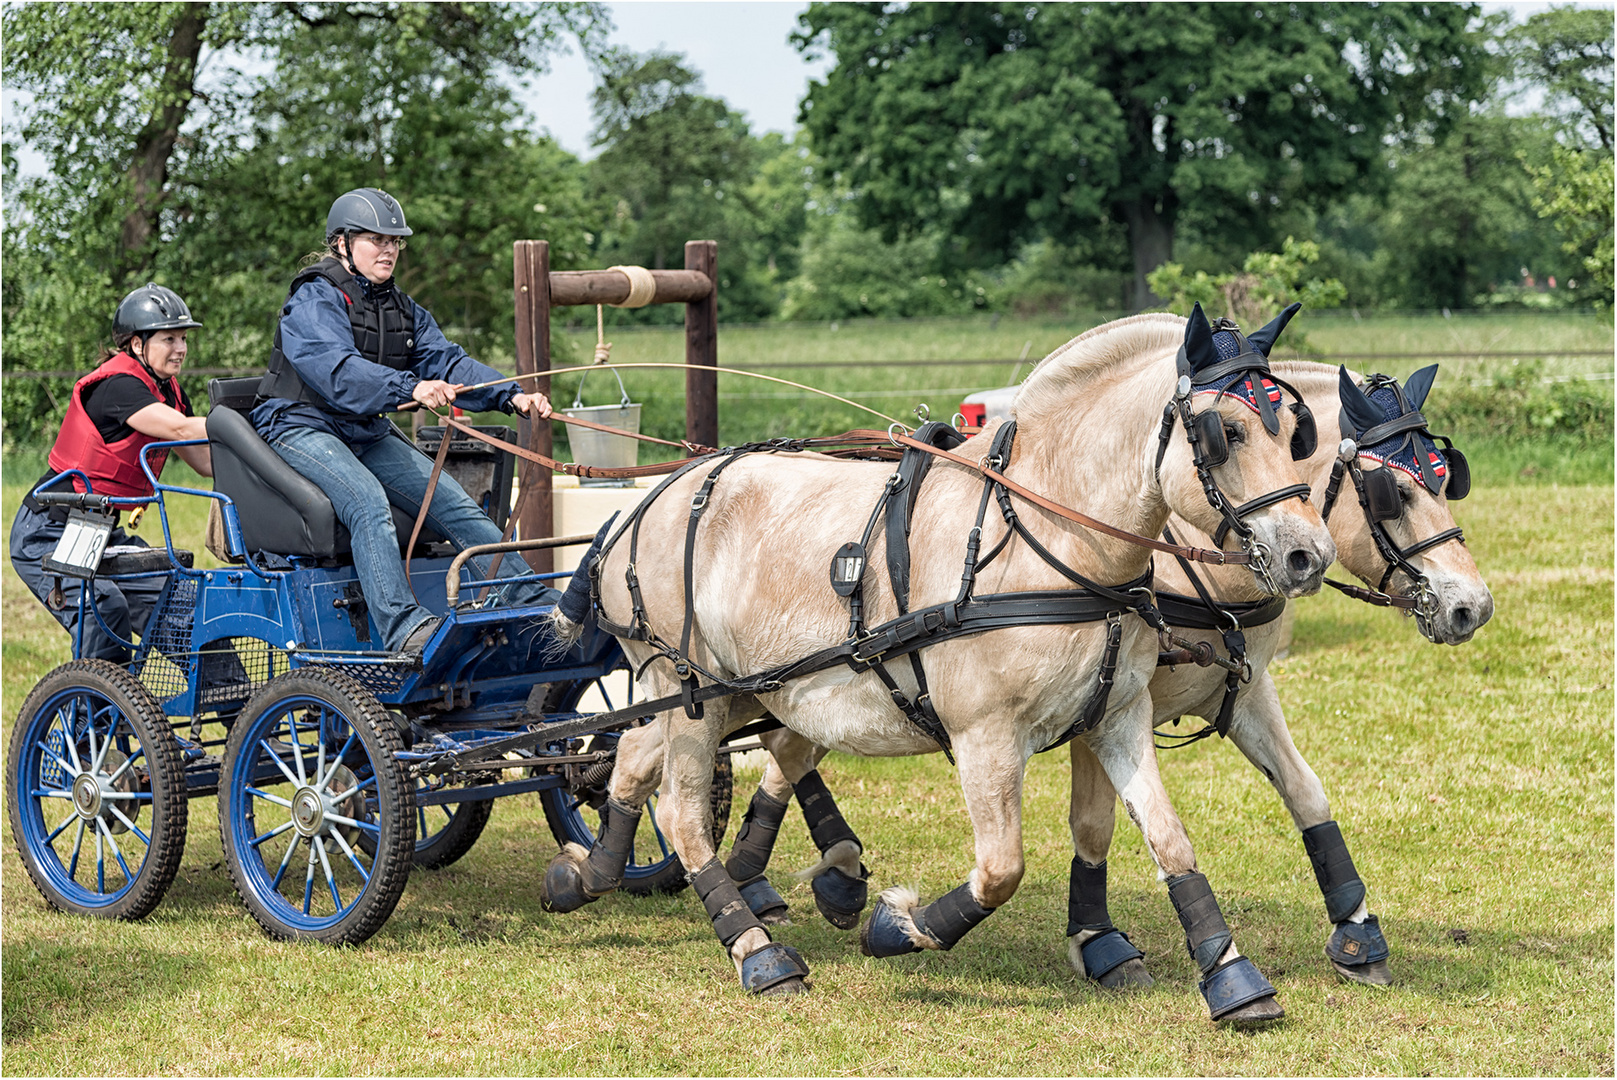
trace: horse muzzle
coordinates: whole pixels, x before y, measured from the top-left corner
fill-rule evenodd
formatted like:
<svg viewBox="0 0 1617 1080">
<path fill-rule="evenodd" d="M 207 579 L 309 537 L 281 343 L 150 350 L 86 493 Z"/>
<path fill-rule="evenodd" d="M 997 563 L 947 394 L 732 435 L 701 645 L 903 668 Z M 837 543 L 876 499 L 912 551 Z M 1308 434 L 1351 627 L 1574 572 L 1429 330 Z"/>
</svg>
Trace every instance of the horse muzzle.
<svg viewBox="0 0 1617 1080">
<path fill-rule="evenodd" d="M 1433 579 L 1430 585 L 1437 601 L 1429 617 L 1417 612 L 1417 620 L 1421 634 L 1436 644 L 1459 645 L 1470 640 L 1480 628 L 1490 620 L 1494 611 L 1494 601 L 1490 591 L 1480 582 Z"/>
<path fill-rule="evenodd" d="M 1273 530 L 1273 539 L 1264 539 L 1263 530 L 1259 530 L 1252 547 L 1255 558 L 1251 568 L 1260 585 L 1268 592 L 1288 598 L 1295 598 L 1316 593 L 1321 589 L 1326 570 L 1336 557 L 1335 546 L 1327 532 L 1290 527 L 1288 523 Z"/>
</svg>

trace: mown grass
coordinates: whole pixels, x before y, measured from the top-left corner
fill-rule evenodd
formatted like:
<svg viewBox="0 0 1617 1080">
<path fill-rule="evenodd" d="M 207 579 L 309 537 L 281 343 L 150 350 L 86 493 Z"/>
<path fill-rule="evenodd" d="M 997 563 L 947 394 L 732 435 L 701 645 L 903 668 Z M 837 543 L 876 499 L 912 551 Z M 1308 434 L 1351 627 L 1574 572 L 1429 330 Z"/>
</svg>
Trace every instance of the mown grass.
<svg viewBox="0 0 1617 1080">
<path fill-rule="evenodd" d="M 1392 946 L 1397 985 L 1383 992 L 1339 984 L 1320 954 L 1328 926 L 1302 846 L 1273 790 L 1231 747 L 1212 742 L 1164 755 L 1164 777 L 1241 944 L 1279 989 L 1288 1020 L 1255 1034 L 1209 1026 L 1176 919 L 1134 829 L 1122 815 L 1111 860 L 1112 914 L 1146 953 L 1158 987 L 1126 998 L 1095 991 L 1068 969 L 1065 953 L 1067 763 L 1059 753 L 1033 761 L 1025 801 L 1027 876 L 1016 898 L 949 953 L 874 962 L 816 916 L 808 889 L 776 874 L 798 923 L 780 933 L 815 968 L 816 992 L 795 1002 L 752 1001 L 742 994 L 694 896 L 606 899 L 568 917 L 542 913 L 536 883 L 554 849 L 536 799 L 502 800 L 480 844 L 452 869 L 415 874 L 395 916 L 367 946 L 337 951 L 269 942 L 239 905 L 222 865 L 214 798 L 195 800 L 183 869 L 164 903 L 142 924 L 113 924 L 50 913 L 29 882 L 7 832 L 0 861 L 0 1044 L 9 1074 L 760 1074 L 1611 1074 L 1613 1066 L 1612 486 L 1494 473 L 1510 451 L 1477 447 L 1477 492 L 1454 509 L 1496 598 L 1496 616 L 1472 643 L 1454 650 L 1423 643 L 1405 620 L 1333 595 L 1300 602 L 1292 655 L 1275 669 L 1299 747 L 1322 777 Z M 932 897 L 962 881 L 971 867 L 971 834 L 952 769 L 937 755 L 897 761 L 832 757 L 823 771 L 866 844 L 875 888 L 912 883 Z M 9 572 L 0 576 L 4 679 L 0 707 L 9 722 L 39 675 L 67 658 L 67 638 Z M 777 866 L 806 866 L 815 854 L 795 812 L 782 833 Z M 202 509 L 175 500 L 176 533 L 201 556 Z M 27 479 L 8 466 L 0 509 L 9 522 Z M 1567 450 L 1571 469 L 1587 469 L 1588 448 Z M 732 832 L 753 777 L 741 776 Z"/>
</svg>

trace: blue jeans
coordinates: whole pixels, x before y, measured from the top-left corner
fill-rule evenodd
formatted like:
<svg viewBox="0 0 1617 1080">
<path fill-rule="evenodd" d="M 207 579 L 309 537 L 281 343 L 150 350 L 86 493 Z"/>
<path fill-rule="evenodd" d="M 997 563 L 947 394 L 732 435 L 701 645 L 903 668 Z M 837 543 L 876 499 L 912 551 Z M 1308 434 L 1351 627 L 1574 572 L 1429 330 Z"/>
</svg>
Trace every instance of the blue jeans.
<svg viewBox="0 0 1617 1080">
<path fill-rule="evenodd" d="M 349 531 L 355 568 L 370 613 L 389 650 L 396 650 L 432 613 L 415 602 L 407 580 L 389 503 L 413 516 L 418 513 L 432 471 L 432 460 L 401 438 L 391 436 L 354 448 L 332 435 L 307 428 L 291 428 L 278 436 L 269 444 L 288 465 L 322 489 L 331 500 L 337 517 Z M 439 476 L 427 522 L 457 549 L 501 541 L 501 531 L 447 473 Z M 519 605 L 553 603 L 560 593 L 536 581 L 508 587 L 504 600 Z M 531 572 L 519 555 L 508 555 L 501 563 L 501 576 L 517 576 Z M 488 577 L 492 556 L 472 560 L 482 577 Z"/>
</svg>

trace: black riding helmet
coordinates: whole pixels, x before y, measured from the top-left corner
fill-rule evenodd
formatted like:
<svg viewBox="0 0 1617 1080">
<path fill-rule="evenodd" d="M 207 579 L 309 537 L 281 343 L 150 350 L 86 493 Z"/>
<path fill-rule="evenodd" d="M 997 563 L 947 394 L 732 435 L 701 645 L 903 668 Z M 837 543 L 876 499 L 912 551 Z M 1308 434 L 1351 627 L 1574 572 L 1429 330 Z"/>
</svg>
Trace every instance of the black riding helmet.
<svg viewBox="0 0 1617 1080">
<path fill-rule="evenodd" d="M 326 235 L 329 242 L 338 235 L 353 232 L 368 232 L 384 235 L 406 237 L 412 235 L 412 230 L 407 226 L 402 208 L 392 196 L 376 188 L 361 188 L 347 192 L 336 199 L 329 210 L 326 226 Z"/>
<path fill-rule="evenodd" d="M 128 294 L 120 303 L 115 313 L 113 324 L 114 341 L 119 349 L 127 348 L 132 338 L 139 334 L 143 341 L 152 333 L 163 330 L 199 328 L 204 324 L 194 318 L 184 300 L 169 288 L 149 283 Z"/>
</svg>

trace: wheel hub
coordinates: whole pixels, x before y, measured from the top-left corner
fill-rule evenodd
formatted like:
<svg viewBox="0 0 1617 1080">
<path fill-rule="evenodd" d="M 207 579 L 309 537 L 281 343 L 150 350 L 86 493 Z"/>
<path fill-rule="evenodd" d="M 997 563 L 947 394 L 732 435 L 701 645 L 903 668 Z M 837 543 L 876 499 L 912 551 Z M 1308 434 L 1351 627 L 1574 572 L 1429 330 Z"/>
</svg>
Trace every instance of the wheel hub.
<svg viewBox="0 0 1617 1080">
<path fill-rule="evenodd" d="M 96 817 L 101 811 L 103 801 L 101 788 L 94 776 L 86 772 L 79 775 L 74 781 L 72 787 L 73 804 L 79 816 L 87 821 Z"/>
<path fill-rule="evenodd" d="M 311 837 L 319 833 L 323 827 L 327 808 L 324 801 L 318 791 L 311 787 L 304 787 L 299 790 L 292 799 L 292 819 L 295 830 L 302 837 Z"/>
</svg>

